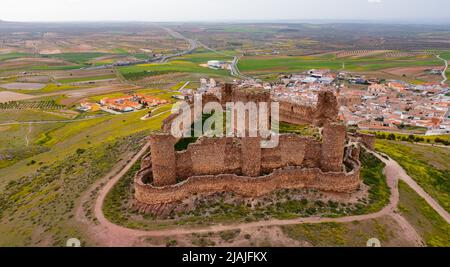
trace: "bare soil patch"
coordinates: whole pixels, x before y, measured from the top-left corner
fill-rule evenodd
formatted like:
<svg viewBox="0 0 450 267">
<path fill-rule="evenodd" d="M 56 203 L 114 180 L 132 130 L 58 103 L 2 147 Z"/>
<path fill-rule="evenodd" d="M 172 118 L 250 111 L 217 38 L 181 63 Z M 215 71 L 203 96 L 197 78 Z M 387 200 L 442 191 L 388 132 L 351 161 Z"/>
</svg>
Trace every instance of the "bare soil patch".
<svg viewBox="0 0 450 267">
<path fill-rule="evenodd" d="M 0 87 L 5 89 L 12 90 L 38 90 L 42 89 L 47 85 L 40 83 L 21 83 L 15 82 L 17 83 L 13 83 L 1 84 Z"/>
<path fill-rule="evenodd" d="M 37 76 L 23 76 L 18 78 L 17 81 L 17 82 L 34 83 L 49 83 L 51 80 L 52 79 L 48 76 L 39 75 Z"/>
<path fill-rule="evenodd" d="M 412 67 L 396 68 L 386 69 L 382 71 L 386 72 L 386 73 L 398 76 L 406 75 L 409 76 L 414 76 L 421 75 L 425 74 L 428 70 L 435 69 L 442 69 L 442 66 L 419 66 L 417 67 Z"/>
<path fill-rule="evenodd" d="M 5 91 L 1 91 L 0 94 L 0 103 L 3 103 L 13 101 L 18 101 L 22 100 L 31 99 L 35 97 L 25 94 L 18 93 Z"/>
</svg>

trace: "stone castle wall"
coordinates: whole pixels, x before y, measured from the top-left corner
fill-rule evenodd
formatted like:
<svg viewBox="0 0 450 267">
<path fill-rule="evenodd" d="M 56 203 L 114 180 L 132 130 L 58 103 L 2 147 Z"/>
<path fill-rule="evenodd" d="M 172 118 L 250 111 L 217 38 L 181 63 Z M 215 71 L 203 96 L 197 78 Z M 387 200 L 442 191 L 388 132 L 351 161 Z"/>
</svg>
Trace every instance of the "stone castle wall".
<svg viewBox="0 0 450 267">
<path fill-rule="evenodd" d="M 279 169 L 268 175 L 259 177 L 240 176 L 233 174 L 194 176 L 178 184 L 162 187 L 157 187 L 143 183 L 141 177 L 138 175 L 135 180 L 135 197 L 138 203 L 149 205 L 171 203 L 183 200 L 195 194 L 211 194 L 224 191 L 233 192 L 244 197 L 259 197 L 280 189 L 294 189 L 309 188 L 326 191 L 350 193 L 358 189 L 360 185 L 360 169 L 359 162 L 353 161 L 354 167 L 350 173 L 336 172 L 332 172 L 324 173 L 318 168 L 287 167 L 283 169 Z"/>
<path fill-rule="evenodd" d="M 279 102 L 280 110 L 280 121 L 298 125 L 307 124 L 321 126 L 329 122 L 336 122 L 337 120 L 339 111 L 337 99 L 332 92 L 326 91 L 321 91 L 318 95 L 318 101 L 316 106 L 309 106 L 296 104 L 288 102 Z M 220 98 L 212 94 L 203 94 L 203 106 L 210 102 L 216 102 L 221 103 L 224 108 L 226 103 L 231 102 L 235 103 L 240 102 L 246 103 L 250 102 L 261 103 L 259 102 L 272 103 L 271 99 L 270 92 L 264 90 L 240 89 L 234 88 L 232 84 L 224 84 L 222 88 Z M 172 122 L 179 114 L 173 114 L 164 120 L 162 130 L 167 133 L 170 132 L 170 127 Z M 191 103 L 191 109 L 193 109 L 193 104 Z"/>
<path fill-rule="evenodd" d="M 345 131 L 337 132 L 336 126 L 326 131 L 334 134 L 328 142 L 321 142 L 312 137 L 305 137 L 294 134 L 279 135 L 279 145 L 274 148 L 261 148 L 260 138 L 201 138 L 196 143 L 190 144 L 186 150 L 175 152 L 173 148 L 174 139 L 169 136 L 157 135 L 151 138 L 152 161 L 154 170 L 151 179 L 155 185 L 169 185 L 193 176 L 203 175 L 234 174 L 253 177 L 259 176 L 263 173 L 269 173 L 276 169 L 292 166 L 311 168 L 320 168 L 325 171 L 333 171 L 338 172 L 342 170 L 342 163 L 344 155 L 344 147 Z M 342 140 L 342 144 L 337 142 L 333 140 Z"/>
<path fill-rule="evenodd" d="M 200 138 L 197 142 L 190 144 L 186 150 L 175 152 L 174 147 L 176 140 L 169 135 L 170 123 L 178 114 L 168 117 L 163 126 L 163 134 L 151 136 L 151 154 L 143 159 L 141 169 L 135 177 L 135 195 L 137 202 L 148 205 L 170 203 L 186 198 L 193 194 L 208 194 L 226 191 L 231 191 L 246 197 L 258 197 L 278 189 L 311 188 L 328 191 L 341 192 L 351 192 L 357 189 L 360 183 L 359 175 L 360 165 L 355 151 L 345 151 L 346 127 L 337 123 L 337 101 L 332 92 L 320 92 L 317 107 L 302 106 L 286 103 L 280 103 L 280 120 L 295 124 L 307 123 L 323 127 L 322 140 L 291 134 L 279 135 L 279 145 L 273 149 L 261 148 L 260 138 Z M 250 90 L 236 90 L 230 85 L 225 85 L 222 90 L 221 103 L 230 102 L 270 102 L 270 94 L 264 91 Z M 343 166 L 344 157 L 353 167 L 351 172 L 345 173 Z M 204 98 L 204 105 L 209 101 L 218 101 L 219 99 L 212 95 Z"/>
<path fill-rule="evenodd" d="M 355 135 L 359 140 L 359 141 L 365 145 L 368 149 L 374 150 L 375 148 L 376 136 L 372 134 L 368 134 L 358 133 Z"/>
<path fill-rule="evenodd" d="M 327 123 L 337 121 L 338 116 L 339 112 L 337 99 L 332 92 L 327 91 L 323 91 L 318 93 L 318 101 L 316 106 L 312 106 L 300 105 L 292 103 L 286 102 L 280 102 L 280 121 L 289 123 L 294 124 L 309 124 L 318 126 L 322 126 Z"/>
</svg>

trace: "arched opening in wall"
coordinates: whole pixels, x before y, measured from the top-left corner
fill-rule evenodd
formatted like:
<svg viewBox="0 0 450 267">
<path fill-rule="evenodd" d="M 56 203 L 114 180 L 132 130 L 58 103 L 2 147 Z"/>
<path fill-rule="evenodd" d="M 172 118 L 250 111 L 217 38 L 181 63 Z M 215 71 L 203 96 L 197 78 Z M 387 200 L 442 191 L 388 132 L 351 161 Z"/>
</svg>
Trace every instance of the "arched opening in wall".
<svg viewBox="0 0 450 267">
<path fill-rule="evenodd" d="M 291 107 L 291 111 L 293 114 L 294 110 L 294 106 Z"/>
</svg>

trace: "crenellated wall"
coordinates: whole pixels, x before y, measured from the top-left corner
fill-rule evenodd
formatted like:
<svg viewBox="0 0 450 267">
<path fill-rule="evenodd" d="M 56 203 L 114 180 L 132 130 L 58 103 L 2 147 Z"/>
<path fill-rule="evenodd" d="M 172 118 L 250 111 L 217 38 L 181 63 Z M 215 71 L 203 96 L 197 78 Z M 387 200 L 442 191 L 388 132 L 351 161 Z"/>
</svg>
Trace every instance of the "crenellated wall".
<svg viewBox="0 0 450 267">
<path fill-rule="evenodd" d="M 318 101 L 316 106 L 301 105 L 288 102 L 279 102 L 280 110 L 279 114 L 280 118 L 280 121 L 298 125 L 307 124 L 318 126 L 322 126 L 328 123 L 337 121 L 339 112 L 337 97 L 331 91 L 322 91 L 318 93 Z M 240 89 L 236 88 L 231 84 L 224 84 L 221 91 L 221 97 L 219 98 L 212 94 L 204 94 L 202 98 L 203 102 L 203 106 L 210 102 L 216 102 L 221 103 L 224 108 L 226 103 L 232 102 L 233 103 L 241 102 L 245 103 L 252 102 L 258 103 L 263 102 L 268 103 L 272 103 L 270 92 L 262 89 L 250 89 L 252 88 Z M 179 114 L 173 114 L 163 121 L 163 125 L 162 130 L 167 133 L 170 132 L 170 127 L 171 123 Z"/>
<path fill-rule="evenodd" d="M 135 179 L 135 197 L 138 203 L 149 205 L 171 203 L 183 200 L 195 194 L 211 194 L 224 191 L 233 192 L 244 197 L 259 197 L 280 189 L 295 189 L 308 188 L 336 192 L 350 193 L 358 189 L 360 185 L 360 165 L 358 161 L 351 161 L 350 164 L 353 164 L 353 169 L 350 173 L 338 172 L 330 172 L 324 173 L 318 168 L 287 167 L 282 169 L 278 169 L 266 176 L 254 177 L 240 176 L 233 174 L 210 175 L 200 176 L 193 176 L 182 182 L 174 185 L 162 187 L 157 187 L 143 183 L 141 175 L 137 175 Z"/>
<path fill-rule="evenodd" d="M 170 123 L 178 114 L 173 115 L 164 122 L 163 133 L 151 137 L 151 154 L 143 159 L 141 169 L 135 177 L 135 195 L 137 202 L 146 205 L 172 203 L 196 194 L 209 194 L 226 191 L 234 192 L 245 197 L 258 197 L 279 189 L 312 188 L 326 191 L 343 192 L 352 192 L 360 186 L 360 164 L 358 158 L 359 150 L 352 147 L 345 148 L 346 136 L 346 127 L 336 122 L 338 113 L 336 96 L 330 92 L 319 92 L 318 103 L 315 107 L 303 106 L 287 103 L 280 103 L 280 121 L 296 124 L 311 124 L 323 127 L 321 140 L 311 137 L 300 136 L 295 134 L 279 134 L 279 145 L 274 148 L 261 148 L 261 139 L 248 137 L 240 138 L 201 138 L 188 146 L 186 150 L 175 152 L 174 147 L 176 141 L 170 134 Z M 221 103 L 230 102 L 270 102 L 270 93 L 253 89 L 237 90 L 230 85 L 225 85 L 222 90 Z M 208 95 L 204 99 L 204 105 L 209 101 L 220 101 L 216 96 Z"/>
<path fill-rule="evenodd" d="M 291 166 L 300 166 L 312 168 L 323 168 L 323 163 L 320 157 L 328 152 L 323 151 L 323 144 L 319 141 L 312 137 L 305 137 L 294 134 L 285 134 L 279 136 L 279 145 L 274 148 L 261 148 L 260 138 L 200 138 L 197 142 L 190 144 L 186 150 L 176 152 L 169 148 L 173 143 L 173 139 L 168 135 L 166 139 L 159 135 L 152 137 L 151 150 L 153 155 L 152 162 L 154 168 L 153 177 L 147 179 L 154 181 L 155 185 L 168 185 L 170 180 L 175 184 L 174 180 L 184 180 L 192 176 L 201 175 L 234 174 L 255 177 L 259 176 L 263 173 L 269 173 L 276 169 Z M 336 148 L 332 151 L 340 151 L 342 154 L 337 156 L 340 157 L 339 167 L 342 165 L 343 152 Z M 329 146 L 324 149 L 330 149 Z"/>
<path fill-rule="evenodd" d="M 300 105 L 288 102 L 280 102 L 280 121 L 289 123 L 294 124 L 309 124 L 318 126 L 322 126 L 327 123 L 336 122 L 338 117 L 339 111 L 337 100 L 333 93 L 328 91 L 321 91 L 318 95 L 318 101 L 316 106 L 312 106 Z"/>
</svg>

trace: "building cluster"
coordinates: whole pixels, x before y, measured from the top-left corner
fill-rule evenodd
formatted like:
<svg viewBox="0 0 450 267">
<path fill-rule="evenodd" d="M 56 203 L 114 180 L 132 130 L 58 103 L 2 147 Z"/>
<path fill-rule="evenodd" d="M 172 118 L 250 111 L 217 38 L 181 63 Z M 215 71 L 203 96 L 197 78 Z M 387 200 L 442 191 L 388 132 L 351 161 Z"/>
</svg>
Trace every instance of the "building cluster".
<svg viewBox="0 0 450 267">
<path fill-rule="evenodd" d="M 143 109 L 149 107 L 154 107 L 162 104 L 166 104 L 169 102 L 156 97 L 140 94 L 134 94 L 125 96 L 112 98 L 104 98 L 99 101 L 99 103 L 93 103 L 88 101 L 84 101 L 80 103 L 78 110 L 86 112 L 87 111 L 96 111 L 101 109 L 107 111 L 116 112 L 120 113 L 131 112 Z"/>
<path fill-rule="evenodd" d="M 236 81 L 236 86 L 240 88 L 259 88 L 270 90 L 273 101 L 288 102 L 299 105 L 314 106 L 317 102 L 317 93 L 325 89 L 334 92 L 338 99 L 340 106 L 340 119 L 350 126 L 356 126 L 362 129 L 379 130 L 397 130 L 405 128 L 417 129 L 422 128 L 429 134 L 445 134 L 450 133 L 450 89 L 445 85 L 438 83 L 412 84 L 399 80 L 385 80 L 346 73 L 334 73 L 329 70 L 311 70 L 304 73 L 281 76 L 277 82 L 267 83 L 254 80 L 248 80 Z M 204 93 L 213 93 L 221 88 L 217 83 L 207 83 L 206 78 L 197 92 Z"/>
<path fill-rule="evenodd" d="M 130 112 L 142 109 L 148 107 L 154 107 L 162 104 L 166 104 L 169 102 L 156 97 L 140 94 L 135 94 L 127 96 L 114 98 L 104 98 L 99 101 L 102 106 L 115 111 L 122 112 Z"/>
<path fill-rule="evenodd" d="M 231 63 L 226 61 L 212 60 L 211 60 L 207 62 L 207 64 L 208 68 L 216 70 L 219 70 L 223 69 L 227 70 L 231 69 Z"/>
<path fill-rule="evenodd" d="M 437 84 L 427 84 L 414 86 L 400 81 L 388 81 L 382 84 L 372 84 L 367 87 L 367 90 L 345 89 L 341 89 L 338 93 L 341 101 L 341 118 L 349 125 L 355 125 L 362 129 L 385 130 L 396 130 L 408 127 L 415 127 L 426 128 L 428 134 L 445 134 L 450 133 L 450 115 L 449 111 L 450 101 L 449 91 L 448 87 Z"/>
</svg>

